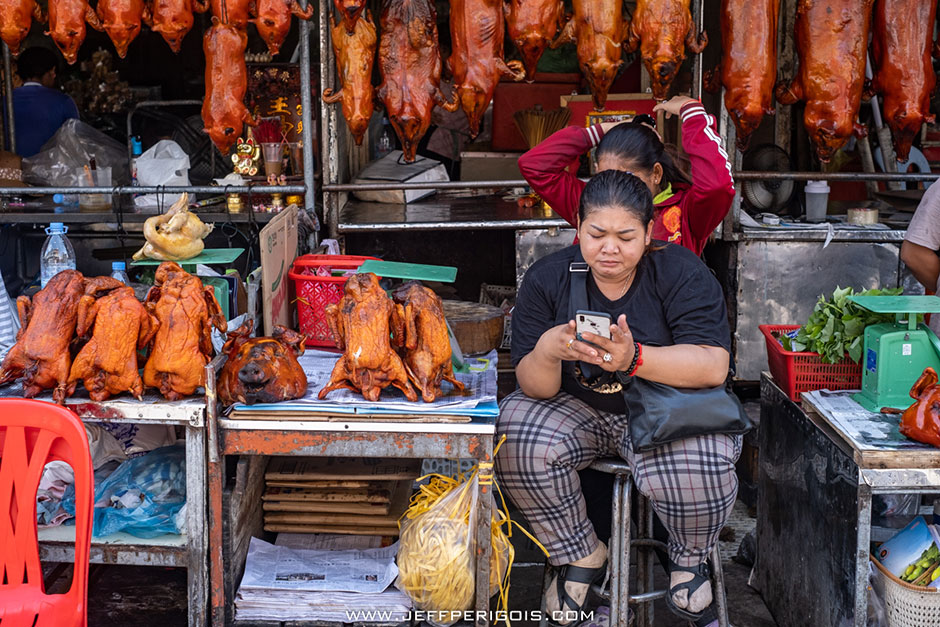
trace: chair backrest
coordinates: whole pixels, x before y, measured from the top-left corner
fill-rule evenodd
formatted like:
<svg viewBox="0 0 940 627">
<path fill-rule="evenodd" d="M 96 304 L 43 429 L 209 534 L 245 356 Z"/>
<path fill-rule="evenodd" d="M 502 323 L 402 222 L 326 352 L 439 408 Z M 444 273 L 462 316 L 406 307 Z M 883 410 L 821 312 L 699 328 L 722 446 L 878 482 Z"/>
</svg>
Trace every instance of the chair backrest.
<svg viewBox="0 0 940 627">
<path fill-rule="evenodd" d="M 70 607 L 73 615 L 86 616 L 87 587 L 93 504 L 93 470 L 87 435 L 80 419 L 69 410 L 45 401 L 21 399 L 0 399 L 0 591 L 6 586 L 19 586 L 26 597 L 32 591 L 47 604 L 56 597 Z M 65 595 L 45 595 L 38 546 L 36 496 L 45 463 L 56 460 L 68 463 L 75 473 L 75 536 L 74 567 L 71 587 Z M 64 620 L 55 624 L 65 625 L 72 622 Z M 4 608 L 0 607 L 0 617 L 4 616 Z"/>
</svg>

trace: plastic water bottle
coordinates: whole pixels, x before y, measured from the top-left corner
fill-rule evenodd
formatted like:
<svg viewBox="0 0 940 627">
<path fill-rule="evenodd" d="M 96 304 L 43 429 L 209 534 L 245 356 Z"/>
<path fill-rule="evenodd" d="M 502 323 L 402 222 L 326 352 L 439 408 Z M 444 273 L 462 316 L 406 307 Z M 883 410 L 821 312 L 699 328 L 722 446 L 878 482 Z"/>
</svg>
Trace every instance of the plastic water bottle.
<svg viewBox="0 0 940 627">
<path fill-rule="evenodd" d="M 78 207 L 79 203 L 79 198 L 77 194 L 53 194 L 53 202 L 58 206 L 65 207 Z"/>
<path fill-rule="evenodd" d="M 138 157 L 140 157 L 142 153 L 142 144 L 139 138 L 135 137 L 131 137 L 131 148 L 132 156 L 130 162 L 131 184 L 136 187 L 139 184 L 138 179 L 138 172 L 137 163 Z"/>
<path fill-rule="evenodd" d="M 66 235 L 67 229 L 63 223 L 52 223 L 45 230 L 47 237 L 41 250 L 40 262 L 41 274 L 41 287 L 45 288 L 49 280 L 63 270 L 76 270 L 76 258 L 73 248 Z"/>
<path fill-rule="evenodd" d="M 390 125 L 387 118 L 383 118 L 383 130 L 376 140 L 375 151 L 375 158 L 380 159 L 387 155 L 391 152 L 393 144 L 392 142 Z"/>
<path fill-rule="evenodd" d="M 129 277 L 126 272 L 126 264 L 122 261 L 112 262 L 112 271 L 110 276 L 126 285 L 130 284 Z"/>
</svg>

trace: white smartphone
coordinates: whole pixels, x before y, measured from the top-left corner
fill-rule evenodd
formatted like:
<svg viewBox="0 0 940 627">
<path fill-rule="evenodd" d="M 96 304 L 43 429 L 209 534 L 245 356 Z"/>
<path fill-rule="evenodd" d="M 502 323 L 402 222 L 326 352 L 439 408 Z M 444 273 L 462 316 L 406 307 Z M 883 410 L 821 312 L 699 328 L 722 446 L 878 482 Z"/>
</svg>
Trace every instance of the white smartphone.
<svg viewBox="0 0 940 627">
<path fill-rule="evenodd" d="M 610 315 L 606 313 L 583 310 L 578 310 L 575 317 L 576 325 L 576 336 L 578 340 L 585 341 L 582 337 L 582 333 L 588 332 L 611 340 L 610 326 L 612 324 Z"/>
</svg>

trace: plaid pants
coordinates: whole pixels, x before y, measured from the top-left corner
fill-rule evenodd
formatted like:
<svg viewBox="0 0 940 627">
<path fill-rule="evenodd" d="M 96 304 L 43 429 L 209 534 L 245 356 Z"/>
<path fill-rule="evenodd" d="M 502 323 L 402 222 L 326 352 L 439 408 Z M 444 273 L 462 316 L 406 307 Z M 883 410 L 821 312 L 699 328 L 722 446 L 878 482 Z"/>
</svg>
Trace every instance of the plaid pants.
<svg viewBox="0 0 940 627">
<path fill-rule="evenodd" d="M 742 436 L 715 434 L 675 441 L 647 452 L 634 453 L 624 415 L 599 411 L 564 391 L 551 398 L 542 400 L 531 399 L 518 390 L 502 399 L 497 426 L 498 436 L 506 435 L 507 439 L 495 461 L 499 483 L 523 514 L 536 536 L 549 552 L 551 564 L 558 566 L 586 557 L 597 548 L 599 541 L 587 516 L 578 473 L 597 458 L 619 456 L 629 464 L 637 487 L 648 499 L 669 533 L 668 552 L 671 559 L 682 567 L 703 563 L 712 549 L 735 501 L 738 488 L 735 463 L 741 452 Z"/>
</svg>

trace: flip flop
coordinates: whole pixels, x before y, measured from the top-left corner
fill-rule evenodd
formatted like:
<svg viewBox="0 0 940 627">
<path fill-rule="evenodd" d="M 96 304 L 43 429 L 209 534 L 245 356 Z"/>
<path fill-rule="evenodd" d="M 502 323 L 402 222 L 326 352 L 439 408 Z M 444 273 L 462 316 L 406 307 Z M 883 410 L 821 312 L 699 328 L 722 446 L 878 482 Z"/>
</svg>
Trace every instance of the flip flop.
<svg viewBox="0 0 940 627">
<path fill-rule="evenodd" d="M 584 600 L 579 604 L 567 593 L 565 586 L 566 582 L 583 583 L 589 585 L 602 582 L 607 572 L 607 559 L 600 567 L 592 568 L 569 565 L 560 566 L 556 579 L 556 588 L 560 605 L 558 612 L 565 612 L 572 611 L 580 615 L 587 603 L 589 594 L 585 594 Z M 573 620 L 571 623 L 566 623 L 565 627 L 576 624 Z M 554 621 L 549 620 L 550 624 L 557 625 Z"/>
<path fill-rule="evenodd" d="M 665 598 L 667 605 L 672 612 L 681 617 L 692 622 L 698 621 L 708 610 L 707 608 L 697 613 L 693 613 L 676 605 L 673 600 L 673 596 L 680 591 L 687 590 L 689 599 L 702 585 L 710 582 L 711 570 L 707 561 L 693 567 L 689 567 L 679 566 L 669 558 L 669 574 L 675 571 L 689 572 L 693 574 L 693 579 L 674 586 L 669 589 Z"/>
</svg>

